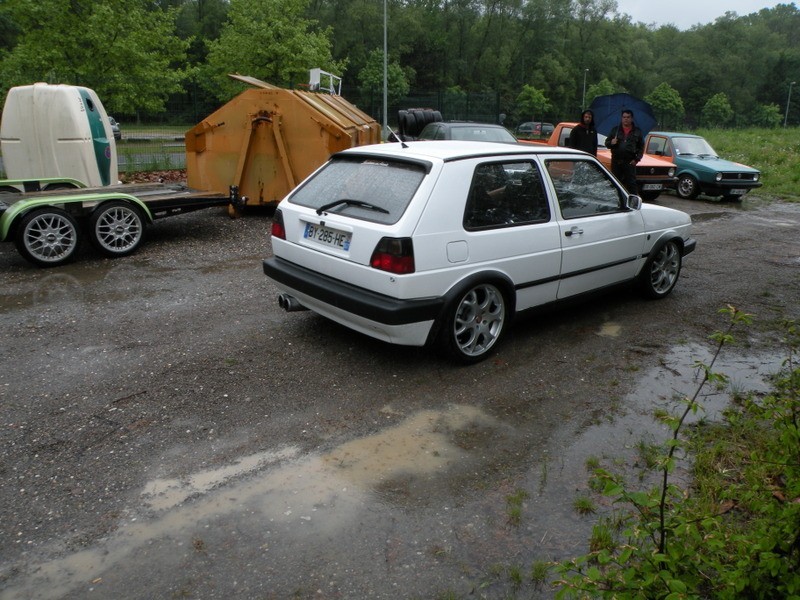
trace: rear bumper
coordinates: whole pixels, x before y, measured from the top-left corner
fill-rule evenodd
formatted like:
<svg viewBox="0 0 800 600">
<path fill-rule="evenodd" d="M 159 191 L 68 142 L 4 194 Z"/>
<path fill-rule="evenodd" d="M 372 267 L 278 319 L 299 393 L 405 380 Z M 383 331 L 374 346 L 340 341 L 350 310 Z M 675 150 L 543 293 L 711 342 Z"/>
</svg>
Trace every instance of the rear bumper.
<svg viewBox="0 0 800 600">
<path fill-rule="evenodd" d="M 430 328 L 443 309 L 445 298 L 426 298 L 406 300 L 388 297 L 318 273 L 277 257 L 272 257 L 263 261 L 263 270 L 266 276 L 273 280 L 279 289 L 297 298 L 304 306 L 338 322 L 379 339 L 409 345 L 425 345 Z"/>
<path fill-rule="evenodd" d="M 684 241 L 683 247 L 682 256 L 686 256 L 695 250 L 696 246 L 696 239 L 692 238 Z"/>
</svg>

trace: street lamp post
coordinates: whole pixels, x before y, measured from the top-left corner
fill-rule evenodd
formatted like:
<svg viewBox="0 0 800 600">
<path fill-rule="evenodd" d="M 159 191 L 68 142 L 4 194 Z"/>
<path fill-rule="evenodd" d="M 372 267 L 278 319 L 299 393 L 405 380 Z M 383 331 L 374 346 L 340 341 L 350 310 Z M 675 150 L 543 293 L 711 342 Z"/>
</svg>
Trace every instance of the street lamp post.
<svg viewBox="0 0 800 600">
<path fill-rule="evenodd" d="M 793 81 L 793 82 L 790 83 L 789 88 L 785 113 L 784 126 L 785 129 L 787 126 L 788 120 L 789 106 L 790 106 L 792 87 L 797 83 Z"/>
<path fill-rule="evenodd" d="M 384 0 L 383 4 L 384 12 L 383 35 L 383 112 L 382 116 L 383 124 L 383 140 L 388 139 L 388 109 L 387 105 L 388 97 L 388 76 L 387 41 L 387 0 Z"/>
<path fill-rule="evenodd" d="M 581 110 L 585 110 L 585 105 L 586 83 L 586 79 L 589 69 L 585 67 L 584 71 L 583 84 L 583 92 L 582 99 Z"/>
</svg>

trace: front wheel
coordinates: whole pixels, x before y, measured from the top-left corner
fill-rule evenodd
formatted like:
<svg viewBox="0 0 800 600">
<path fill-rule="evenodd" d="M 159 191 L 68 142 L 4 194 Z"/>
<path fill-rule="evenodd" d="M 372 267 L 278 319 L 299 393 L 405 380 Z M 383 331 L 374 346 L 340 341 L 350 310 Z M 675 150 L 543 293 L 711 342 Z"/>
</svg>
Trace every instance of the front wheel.
<svg viewBox="0 0 800 600">
<path fill-rule="evenodd" d="M 669 241 L 656 251 L 647 261 L 641 275 L 641 285 L 643 293 L 650 298 L 659 299 L 665 297 L 671 292 L 678 280 L 682 264 L 681 249 L 675 241 Z"/>
<path fill-rule="evenodd" d="M 120 257 L 133 253 L 141 243 L 144 237 L 145 223 L 141 211 L 131 204 L 124 201 L 113 201 L 102 205 L 92 214 L 90 221 L 90 235 L 93 245 L 102 253 L 111 257 Z"/>
<path fill-rule="evenodd" d="M 660 191 L 643 191 L 639 194 L 643 201 L 648 202 L 652 202 L 658 198 L 661 193 Z"/>
<path fill-rule="evenodd" d="M 487 357 L 503 332 L 507 317 L 507 304 L 504 295 L 496 286 L 489 283 L 482 283 L 472 287 L 457 297 L 447 310 L 440 336 L 445 349 L 457 361 L 468 364 L 479 362 Z"/>
<path fill-rule="evenodd" d="M 23 217 L 19 225 L 15 239 L 15 244 L 20 254 L 29 261 L 37 265 L 45 267 L 52 267 L 66 263 L 74 258 L 79 247 L 80 237 L 80 232 L 77 221 L 70 215 L 64 211 L 56 208 L 49 207 L 33 211 Z"/>
<path fill-rule="evenodd" d="M 698 196 L 700 191 L 698 182 L 695 178 L 688 174 L 684 174 L 679 177 L 676 187 L 676 190 L 679 197 L 686 199 L 694 199 Z"/>
</svg>

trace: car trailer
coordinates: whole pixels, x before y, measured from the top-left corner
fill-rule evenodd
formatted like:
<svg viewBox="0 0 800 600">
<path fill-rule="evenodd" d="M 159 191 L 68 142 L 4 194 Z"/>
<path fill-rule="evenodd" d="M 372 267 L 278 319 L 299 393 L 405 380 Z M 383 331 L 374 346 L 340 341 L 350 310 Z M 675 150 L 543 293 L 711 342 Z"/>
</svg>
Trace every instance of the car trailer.
<svg viewBox="0 0 800 600">
<path fill-rule="evenodd" d="M 228 197 L 215 192 L 193 190 L 182 184 L 169 183 L 122 184 L 92 188 L 83 187 L 79 182 L 67 179 L 50 178 L 37 180 L 0 180 L 0 241 L 13 241 L 19 253 L 29 262 L 42 267 L 51 267 L 67 263 L 74 258 L 86 235 L 94 247 L 108 257 L 121 257 L 133 253 L 144 241 L 147 227 L 157 219 L 218 206 L 238 206 L 244 203 L 236 186 L 231 186 Z"/>
</svg>

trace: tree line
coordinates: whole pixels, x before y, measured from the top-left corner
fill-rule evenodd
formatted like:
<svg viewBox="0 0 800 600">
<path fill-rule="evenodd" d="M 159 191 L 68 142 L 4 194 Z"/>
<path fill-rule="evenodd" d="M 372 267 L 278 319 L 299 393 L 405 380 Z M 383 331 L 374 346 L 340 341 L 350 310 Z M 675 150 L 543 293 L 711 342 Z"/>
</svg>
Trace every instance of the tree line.
<svg viewBox="0 0 800 600">
<path fill-rule="evenodd" d="M 403 99 L 418 92 L 457 95 L 491 93 L 497 96 L 497 108 L 513 123 L 529 119 L 572 120 L 597 95 L 624 91 L 650 101 L 662 126 L 775 126 L 800 123 L 800 88 L 786 110 L 791 81 L 800 81 L 800 10 L 791 2 L 743 16 L 730 12 L 711 23 L 686 30 L 631 22 L 630 16 L 620 13 L 614 0 L 262 0 L 5 0 L 0 7 L 0 94 L 10 87 L 41 81 L 82 85 L 95 89 L 111 113 L 147 117 L 165 112 L 173 103 L 189 102 L 207 114 L 242 90 L 244 85 L 228 77 L 228 72 L 247 75 L 284 87 L 307 83 L 309 69 L 318 67 L 343 77 L 346 91 L 382 99 L 384 33 L 387 41 L 389 107 L 402 106 Z"/>
</svg>

